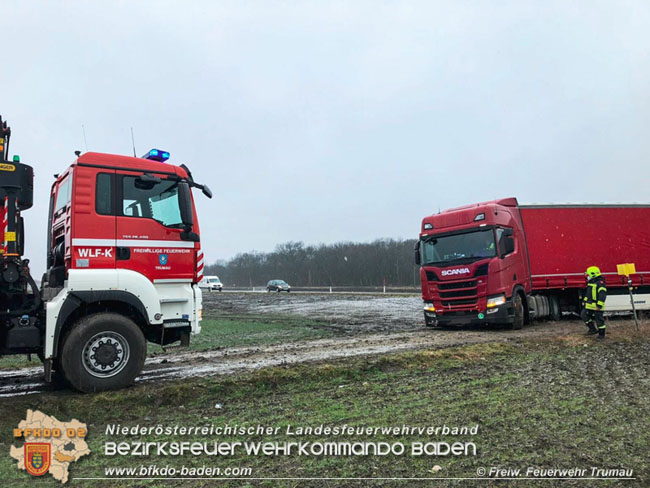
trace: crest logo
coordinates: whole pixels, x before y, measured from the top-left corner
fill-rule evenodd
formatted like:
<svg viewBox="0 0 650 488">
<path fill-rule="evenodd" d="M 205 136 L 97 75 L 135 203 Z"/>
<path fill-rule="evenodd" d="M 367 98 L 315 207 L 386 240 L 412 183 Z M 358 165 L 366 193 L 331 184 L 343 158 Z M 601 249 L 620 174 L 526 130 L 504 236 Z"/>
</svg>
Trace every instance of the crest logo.
<svg viewBox="0 0 650 488">
<path fill-rule="evenodd" d="M 167 264 L 168 260 L 168 255 L 166 254 L 160 254 L 158 255 L 159 259 L 159 263 L 163 266 Z"/>
<path fill-rule="evenodd" d="M 20 470 L 26 471 L 33 476 L 41 476 L 47 473 L 57 480 L 66 483 L 69 478 L 69 466 L 83 457 L 90 454 L 90 450 L 86 442 L 87 426 L 75 419 L 65 422 L 60 421 L 53 416 L 49 416 L 40 411 L 28 409 L 26 414 L 25 419 L 20 421 L 17 427 L 13 429 L 14 440 L 24 439 L 23 445 L 19 447 L 10 444 L 10 456 L 18 462 L 14 466 Z"/>
<path fill-rule="evenodd" d="M 51 445 L 48 443 L 25 443 L 24 448 L 25 468 L 30 475 L 39 476 L 44 475 L 50 469 L 51 455 Z"/>
</svg>

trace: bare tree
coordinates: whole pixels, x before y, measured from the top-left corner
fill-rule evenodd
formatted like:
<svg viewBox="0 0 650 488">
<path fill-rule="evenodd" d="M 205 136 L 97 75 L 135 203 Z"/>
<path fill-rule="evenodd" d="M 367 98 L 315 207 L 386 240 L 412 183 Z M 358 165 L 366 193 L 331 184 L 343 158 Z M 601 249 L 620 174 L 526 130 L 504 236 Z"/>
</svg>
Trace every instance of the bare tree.
<svg viewBox="0 0 650 488">
<path fill-rule="evenodd" d="M 206 274 L 218 274 L 225 284 L 239 286 L 263 286 L 269 279 L 283 279 L 295 286 L 381 286 L 385 279 L 388 286 L 414 286 L 417 269 L 413 261 L 414 240 L 379 239 L 369 243 L 341 242 L 329 245 L 305 246 L 303 242 L 290 242 L 279 244 L 273 252 L 261 253 L 254 251 L 239 254 L 227 262 L 219 261 L 206 267 Z"/>
</svg>

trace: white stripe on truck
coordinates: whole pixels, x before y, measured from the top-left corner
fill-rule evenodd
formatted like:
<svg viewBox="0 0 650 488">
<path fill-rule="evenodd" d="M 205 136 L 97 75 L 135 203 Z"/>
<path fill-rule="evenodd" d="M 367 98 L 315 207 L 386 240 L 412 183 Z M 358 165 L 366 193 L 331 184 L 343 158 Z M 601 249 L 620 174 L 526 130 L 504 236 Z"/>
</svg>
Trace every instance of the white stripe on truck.
<svg viewBox="0 0 650 488">
<path fill-rule="evenodd" d="M 179 248 L 194 248 L 194 242 L 163 240 L 131 239 L 116 239 L 118 240 L 109 239 L 73 238 L 72 241 L 72 246 L 99 246 L 112 247 L 116 246 L 125 247 L 156 247 Z"/>
</svg>

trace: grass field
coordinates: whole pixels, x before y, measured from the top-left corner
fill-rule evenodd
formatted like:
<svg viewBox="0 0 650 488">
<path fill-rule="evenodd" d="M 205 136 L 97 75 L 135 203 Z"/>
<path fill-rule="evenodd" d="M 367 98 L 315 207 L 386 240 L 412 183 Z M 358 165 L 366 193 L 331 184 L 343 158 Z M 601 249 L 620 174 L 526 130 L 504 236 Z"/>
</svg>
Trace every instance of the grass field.
<svg viewBox="0 0 650 488">
<path fill-rule="evenodd" d="M 260 346 L 282 343 L 318 339 L 330 337 L 336 333 L 334 329 L 314 320 L 297 316 L 264 314 L 264 316 L 246 315 L 229 318 L 208 319 L 202 320 L 202 330 L 200 334 L 192 337 L 189 351 L 200 351 L 224 348 L 249 346 L 253 345 Z M 40 367 L 42 363 L 37 357 L 33 357 L 31 362 L 27 360 L 26 356 L 9 356 L 0 358 L 0 369 L 12 369 L 31 366 Z M 148 349 L 149 356 L 165 354 L 163 348 L 154 344 L 149 344 Z"/>
<path fill-rule="evenodd" d="M 297 316 L 276 316 L 267 314 L 262 317 L 253 315 L 229 318 L 207 319 L 201 322 L 202 329 L 200 334 L 193 337 L 189 350 L 203 351 L 223 348 L 249 346 L 253 345 L 260 346 L 282 343 L 318 339 L 332 336 L 336 332 L 317 321 Z M 160 346 L 150 345 L 149 353 L 158 353 L 163 351 Z"/>
<path fill-rule="evenodd" d="M 475 477 L 478 467 L 623 468 L 634 469 L 635 481 L 517 481 L 516 486 L 649 486 L 650 464 L 647 450 L 650 443 L 650 342 L 643 337 L 611 339 L 603 344 L 577 335 L 571 337 L 505 344 L 493 343 L 302 366 L 266 369 L 231 377 L 194 379 L 134 387 L 122 391 L 88 395 L 64 392 L 15 398 L 0 403 L 0 432 L 4 432 L 0 452 L 9 452 L 8 436 L 29 408 L 39 409 L 64 421 L 74 417 L 88 424 L 91 455 L 71 465 L 72 486 L 181 486 L 182 481 L 73 481 L 82 477 L 102 477 L 106 466 L 171 465 L 251 467 L 255 477 Z M 191 457 L 104 457 L 103 442 L 110 440 L 275 441 L 356 440 L 391 441 L 472 441 L 478 448 L 477 456 L 421 457 L 402 456 L 340 457 L 307 456 L 271 457 L 238 455 L 226 458 Z M 285 427 L 292 425 L 415 426 L 451 426 L 480 425 L 477 436 L 330 437 L 238 436 L 224 438 L 151 436 L 110 438 L 104 433 L 108 423 L 127 425 L 264 425 Z M 36 480 L 17 470 L 8 455 L 0 457 L 0 479 L 10 481 L 9 486 L 60 485 L 49 477 Z M 287 480 L 272 482 L 220 481 L 219 486 L 301 486 L 306 484 Z M 368 481 L 313 481 L 308 486 L 368 486 Z M 511 483 L 469 481 L 461 486 L 507 486 Z M 212 480 L 194 480 L 186 486 L 215 486 Z M 420 482 L 419 486 L 457 486 L 446 482 Z M 389 482 L 373 482 L 377 485 L 396 486 Z M 237 332 L 232 332 L 234 345 L 238 343 Z M 411 486 L 411 482 L 402 482 L 397 486 Z M 273 329 L 263 332 L 273 338 Z M 443 469 L 432 473 L 435 464 Z"/>
</svg>

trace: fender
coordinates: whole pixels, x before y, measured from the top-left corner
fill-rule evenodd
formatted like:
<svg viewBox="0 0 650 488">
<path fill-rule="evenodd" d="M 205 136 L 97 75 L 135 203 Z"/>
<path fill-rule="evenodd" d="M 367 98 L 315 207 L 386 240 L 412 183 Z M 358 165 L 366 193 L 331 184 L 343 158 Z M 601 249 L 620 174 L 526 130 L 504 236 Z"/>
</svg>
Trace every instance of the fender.
<svg viewBox="0 0 650 488">
<path fill-rule="evenodd" d="M 512 294 L 510 298 L 510 299 L 514 298 L 515 294 L 520 290 L 524 297 L 524 304 L 525 304 L 527 296 L 527 294 L 525 290 L 523 285 L 519 284 L 515 284 L 513 288 Z"/>
<path fill-rule="evenodd" d="M 63 326 L 71 315 L 83 304 L 87 305 L 107 301 L 126 303 L 136 309 L 149 325 L 147 311 L 144 305 L 137 296 L 129 292 L 120 290 L 93 290 L 91 291 L 73 291 L 68 294 L 60 310 L 56 321 L 56 325 L 53 342 L 53 351 L 55 356 L 58 349 L 58 343 Z"/>
<path fill-rule="evenodd" d="M 46 307 L 46 322 L 44 355 L 46 359 L 54 357 L 60 333 L 60 329 L 75 308 L 86 303 L 92 303 L 114 299 L 132 306 L 142 314 L 148 324 L 162 324 L 160 297 L 155 285 L 148 280 L 145 276 L 132 270 L 112 269 L 82 270 L 71 269 L 68 273 L 68 277 L 63 288 L 58 295 L 47 302 Z M 65 316 L 59 317 L 64 306 L 66 310 Z M 97 290 L 97 283 L 102 283 L 102 288 Z M 68 300 L 69 295 L 75 295 L 72 299 Z"/>
</svg>

